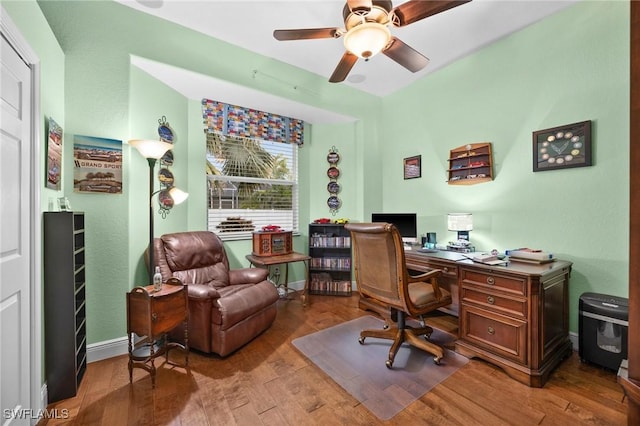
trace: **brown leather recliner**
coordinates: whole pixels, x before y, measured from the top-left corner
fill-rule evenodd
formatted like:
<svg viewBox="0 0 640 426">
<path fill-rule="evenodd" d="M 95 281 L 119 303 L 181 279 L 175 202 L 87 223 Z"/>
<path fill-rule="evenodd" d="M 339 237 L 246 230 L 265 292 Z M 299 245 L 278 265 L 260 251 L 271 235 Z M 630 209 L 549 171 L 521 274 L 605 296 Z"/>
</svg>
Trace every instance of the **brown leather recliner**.
<svg viewBox="0 0 640 426">
<path fill-rule="evenodd" d="M 224 357 L 247 343 L 271 326 L 276 316 L 276 303 L 279 298 L 277 290 L 273 284 L 267 280 L 268 270 L 259 268 L 245 268 L 230 270 L 225 250 L 222 242 L 216 234 L 206 231 L 196 231 L 167 234 L 155 239 L 154 244 L 155 265 L 159 266 L 164 281 L 174 276 L 188 285 L 189 307 L 189 347 L 208 353 L 215 353 Z"/>
</svg>

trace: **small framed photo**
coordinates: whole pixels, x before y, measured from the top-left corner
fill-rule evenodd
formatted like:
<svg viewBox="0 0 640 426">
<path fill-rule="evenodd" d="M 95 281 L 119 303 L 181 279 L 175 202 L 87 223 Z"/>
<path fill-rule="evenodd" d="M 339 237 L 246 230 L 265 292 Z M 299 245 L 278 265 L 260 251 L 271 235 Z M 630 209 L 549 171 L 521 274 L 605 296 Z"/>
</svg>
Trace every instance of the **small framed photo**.
<svg viewBox="0 0 640 426">
<path fill-rule="evenodd" d="M 537 131 L 533 131 L 533 172 L 569 168 L 592 166 L 591 135 L 591 120 Z"/>
<path fill-rule="evenodd" d="M 67 197 L 59 197 L 58 199 L 58 203 L 59 211 L 71 211 L 71 207 L 69 201 Z"/>
<path fill-rule="evenodd" d="M 408 179 L 419 178 L 421 177 L 421 155 L 411 156 L 413 157 L 404 158 L 403 162 L 404 170 L 404 180 Z"/>
</svg>

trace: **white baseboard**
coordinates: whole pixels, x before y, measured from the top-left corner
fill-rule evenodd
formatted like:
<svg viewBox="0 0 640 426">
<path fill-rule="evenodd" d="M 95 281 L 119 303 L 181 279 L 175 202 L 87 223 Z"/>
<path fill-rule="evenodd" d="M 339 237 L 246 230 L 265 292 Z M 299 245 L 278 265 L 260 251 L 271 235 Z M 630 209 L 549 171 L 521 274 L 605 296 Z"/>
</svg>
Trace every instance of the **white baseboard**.
<svg viewBox="0 0 640 426">
<path fill-rule="evenodd" d="M 573 332 L 569 332 L 569 339 L 571 340 L 573 349 L 575 351 L 579 351 L 579 337 L 577 333 Z"/>
<path fill-rule="evenodd" d="M 87 362 L 89 363 L 117 356 L 123 355 L 128 353 L 128 340 L 126 336 L 123 337 L 87 345 Z"/>
</svg>

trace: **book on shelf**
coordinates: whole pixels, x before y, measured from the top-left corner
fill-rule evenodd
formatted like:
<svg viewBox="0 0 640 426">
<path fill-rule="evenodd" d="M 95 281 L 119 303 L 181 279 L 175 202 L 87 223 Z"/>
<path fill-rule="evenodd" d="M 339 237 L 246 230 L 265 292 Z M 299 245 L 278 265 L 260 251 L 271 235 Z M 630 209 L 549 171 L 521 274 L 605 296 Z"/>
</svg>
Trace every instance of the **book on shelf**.
<svg viewBox="0 0 640 426">
<path fill-rule="evenodd" d="M 336 236 L 324 234 L 313 234 L 311 237 L 311 247 L 328 248 L 350 248 L 350 236 Z"/>
</svg>

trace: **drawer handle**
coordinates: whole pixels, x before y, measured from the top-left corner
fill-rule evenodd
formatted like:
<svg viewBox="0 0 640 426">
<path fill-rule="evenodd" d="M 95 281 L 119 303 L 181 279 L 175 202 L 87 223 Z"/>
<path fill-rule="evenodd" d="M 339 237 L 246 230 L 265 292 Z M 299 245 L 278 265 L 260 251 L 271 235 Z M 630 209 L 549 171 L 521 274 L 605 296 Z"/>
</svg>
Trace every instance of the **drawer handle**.
<svg viewBox="0 0 640 426">
<path fill-rule="evenodd" d="M 447 273 L 448 271 L 449 273 L 449 268 L 448 267 L 444 267 L 443 270 L 443 272 Z"/>
<path fill-rule="evenodd" d="M 492 305 L 496 302 L 495 301 L 494 297 L 490 296 L 487 297 L 487 302 Z"/>
<path fill-rule="evenodd" d="M 490 335 L 494 335 L 495 333 L 495 329 L 492 327 L 488 327 L 488 329 L 487 330 Z"/>
<path fill-rule="evenodd" d="M 494 278 L 490 276 L 489 278 L 488 276 L 486 280 L 489 285 L 493 285 L 495 284 L 495 280 Z"/>
<path fill-rule="evenodd" d="M 153 312 L 155 313 L 152 313 L 151 317 L 152 321 L 156 321 L 157 319 L 157 313 Z"/>
</svg>

